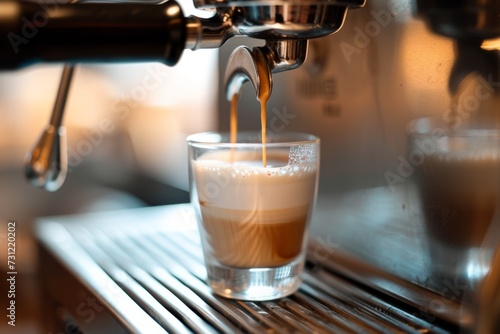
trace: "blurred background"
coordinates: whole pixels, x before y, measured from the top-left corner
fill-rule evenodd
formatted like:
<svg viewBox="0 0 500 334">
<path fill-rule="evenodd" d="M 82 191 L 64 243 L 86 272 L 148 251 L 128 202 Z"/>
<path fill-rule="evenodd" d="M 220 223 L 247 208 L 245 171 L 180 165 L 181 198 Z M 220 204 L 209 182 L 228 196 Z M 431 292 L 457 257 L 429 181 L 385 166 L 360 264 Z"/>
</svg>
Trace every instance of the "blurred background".
<svg viewBox="0 0 500 334">
<path fill-rule="evenodd" d="M 0 323 L 0 333 L 41 333 L 41 316 L 44 305 L 39 289 L 38 272 L 45 270 L 38 265 L 33 226 L 38 217 L 84 213 L 188 202 L 187 150 L 185 140 L 188 134 L 216 129 L 217 87 L 219 78 L 217 50 L 200 50 L 196 52 L 186 51 L 177 66 L 170 67 L 157 63 L 143 63 L 108 65 L 86 64 L 77 66 L 71 85 L 63 120 L 68 136 L 69 171 L 65 183 L 59 191 L 51 193 L 34 187 L 24 177 L 24 166 L 27 153 L 31 150 L 49 121 L 63 69 L 63 64 L 30 66 L 19 70 L 0 72 L 0 271 L 1 310 L 7 308 L 7 222 L 16 221 L 16 268 L 18 273 L 16 281 L 16 328 L 8 326 L 5 320 Z M 186 0 L 185 13 L 192 11 L 192 3 Z"/>
<path fill-rule="evenodd" d="M 216 95 L 214 91 L 218 79 L 216 51 L 187 52 L 175 69 L 156 63 L 99 66 L 95 65 L 78 66 L 71 86 L 63 121 L 68 133 L 69 171 L 65 183 L 59 191 L 51 193 L 34 187 L 24 177 L 24 165 L 26 156 L 38 139 L 49 120 L 62 71 L 62 65 L 35 66 L 12 72 L 0 72 L 0 219 L 2 226 L 0 233 L 1 265 L 2 277 L 7 271 L 7 221 L 16 221 L 16 264 L 18 271 L 16 302 L 20 306 L 16 331 L 28 326 L 22 333 L 36 332 L 27 319 L 37 315 L 37 270 L 44 270 L 37 265 L 36 246 L 33 237 L 33 224 L 37 217 L 80 213 L 188 202 L 187 183 L 187 153 L 185 139 L 188 134 L 216 129 Z M 7 291 L 6 280 L 1 280 L 2 301 L 6 300 L 3 295 Z"/>
</svg>

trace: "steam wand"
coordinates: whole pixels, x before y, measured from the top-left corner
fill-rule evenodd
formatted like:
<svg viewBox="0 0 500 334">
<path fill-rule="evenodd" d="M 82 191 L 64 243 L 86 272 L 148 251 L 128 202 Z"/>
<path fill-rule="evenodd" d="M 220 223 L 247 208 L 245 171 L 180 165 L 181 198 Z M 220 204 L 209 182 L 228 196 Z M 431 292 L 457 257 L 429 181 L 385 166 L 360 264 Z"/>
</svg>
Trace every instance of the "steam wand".
<svg viewBox="0 0 500 334">
<path fill-rule="evenodd" d="M 43 188 L 49 191 L 56 191 L 61 187 L 66 177 L 68 167 L 66 131 L 62 125 L 62 118 L 70 86 L 74 71 L 74 65 L 65 65 L 63 70 L 57 95 L 49 125 L 45 129 L 35 146 L 29 155 L 26 163 L 25 172 L 27 178 L 34 186 Z"/>
</svg>

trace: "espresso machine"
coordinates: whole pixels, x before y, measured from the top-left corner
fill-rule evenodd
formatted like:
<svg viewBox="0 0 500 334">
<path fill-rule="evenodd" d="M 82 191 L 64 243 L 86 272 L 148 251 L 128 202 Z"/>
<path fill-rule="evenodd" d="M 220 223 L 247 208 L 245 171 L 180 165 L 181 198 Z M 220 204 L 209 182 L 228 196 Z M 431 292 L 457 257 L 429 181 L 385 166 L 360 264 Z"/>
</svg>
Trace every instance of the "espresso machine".
<svg viewBox="0 0 500 334">
<path fill-rule="evenodd" d="M 260 83 L 255 57 L 265 57 L 273 92 L 268 103 L 269 132 L 300 131 L 318 134 L 322 143 L 320 190 L 311 228 L 307 269 L 302 290 L 287 300 L 258 303 L 228 301 L 211 295 L 203 281 L 199 252 L 182 246 L 200 246 L 192 233 L 194 216 L 186 205 L 106 215 L 42 218 L 38 230 L 46 297 L 50 302 L 50 328 L 66 331 L 77 327 L 86 332 L 353 332 L 457 332 L 496 333 L 500 327 L 500 238 L 499 193 L 500 61 L 500 4 L 492 0 L 441 1 L 431 0 L 232 1 L 200 0 L 194 6 L 207 12 L 206 17 L 186 16 L 177 2 L 119 2 L 79 1 L 72 3 L 3 1 L 1 5 L 0 67 L 7 71 L 38 62 L 66 63 L 51 122 L 27 161 L 27 176 L 35 186 L 57 191 L 66 177 L 65 133 L 61 120 L 74 63 L 91 62 L 159 61 L 174 67 L 185 49 L 219 48 L 220 82 L 215 94 L 219 94 L 219 129 L 229 128 L 229 98 L 238 93 L 241 130 L 254 130 L 260 127 L 256 97 Z M 473 151 L 492 163 L 485 168 L 466 167 L 473 164 L 455 159 L 455 148 Z M 429 164 L 437 153 L 453 166 L 442 170 L 443 162 Z M 138 230 L 136 221 L 151 222 Z M 469 203 L 480 203 L 468 211 Z M 175 222 L 166 228 L 165 221 Z"/>
</svg>

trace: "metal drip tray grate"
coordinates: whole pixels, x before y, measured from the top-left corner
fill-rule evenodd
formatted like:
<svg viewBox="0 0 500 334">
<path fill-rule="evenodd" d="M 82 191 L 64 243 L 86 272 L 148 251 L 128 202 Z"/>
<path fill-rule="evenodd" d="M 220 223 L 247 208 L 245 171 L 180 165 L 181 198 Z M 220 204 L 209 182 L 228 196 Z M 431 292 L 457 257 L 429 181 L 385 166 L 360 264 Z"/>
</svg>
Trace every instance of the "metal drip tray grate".
<svg viewBox="0 0 500 334">
<path fill-rule="evenodd" d="M 133 210 L 117 213 L 51 218 L 43 220 L 38 226 L 37 232 L 40 243 L 44 284 L 47 294 L 53 302 L 55 315 L 61 320 L 77 325 L 84 333 L 236 333 L 420 333 L 424 332 L 443 333 L 457 331 L 454 325 L 423 314 L 415 308 L 392 297 L 360 284 L 323 266 L 319 261 L 309 262 L 303 277 L 304 281 L 299 291 L 290 297 L 266 302 L 249 302 L 224 299 L 213 294 L 204 281 L 206 275 L 196 228 L 191 210 L 187 205 L 171 206 Z"/>
</svg>

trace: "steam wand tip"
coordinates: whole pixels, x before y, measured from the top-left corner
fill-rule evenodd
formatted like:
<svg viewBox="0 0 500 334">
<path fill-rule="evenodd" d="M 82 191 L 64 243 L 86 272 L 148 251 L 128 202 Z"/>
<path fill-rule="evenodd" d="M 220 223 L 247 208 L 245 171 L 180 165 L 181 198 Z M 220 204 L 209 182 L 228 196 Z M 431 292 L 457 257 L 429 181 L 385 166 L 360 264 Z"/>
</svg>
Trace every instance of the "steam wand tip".
<svg viewBox="0 0 500 334">
<path fill-rule="evenodd" d="M 50 124 L 44 131 L 32 151 L 27 157 L 27 161 L 25 169 L 25 174 L 27 178 L 33 186 L 42 188 L 48 191 L 56 191 L 61 187 L 65 180 L 68 168 L 66 129 L 62 126 L 56 127 Z"/>
<path fill-rule="evenodd" d="M 36 187 L 43 188 L 48 191 L 56 191 L 61 187 L 65 180 L 68 168 L 67 147 L 66 130 L 61 124 L 70 85 L 73 77 L 74 69 L 74 65 L 65 65 L 63 70 L 57 95 L 49 125 L 47 126 L 31 152 L 27 157 L 25 169 L 25 174 L 30 183 Z"/>
</svg>

